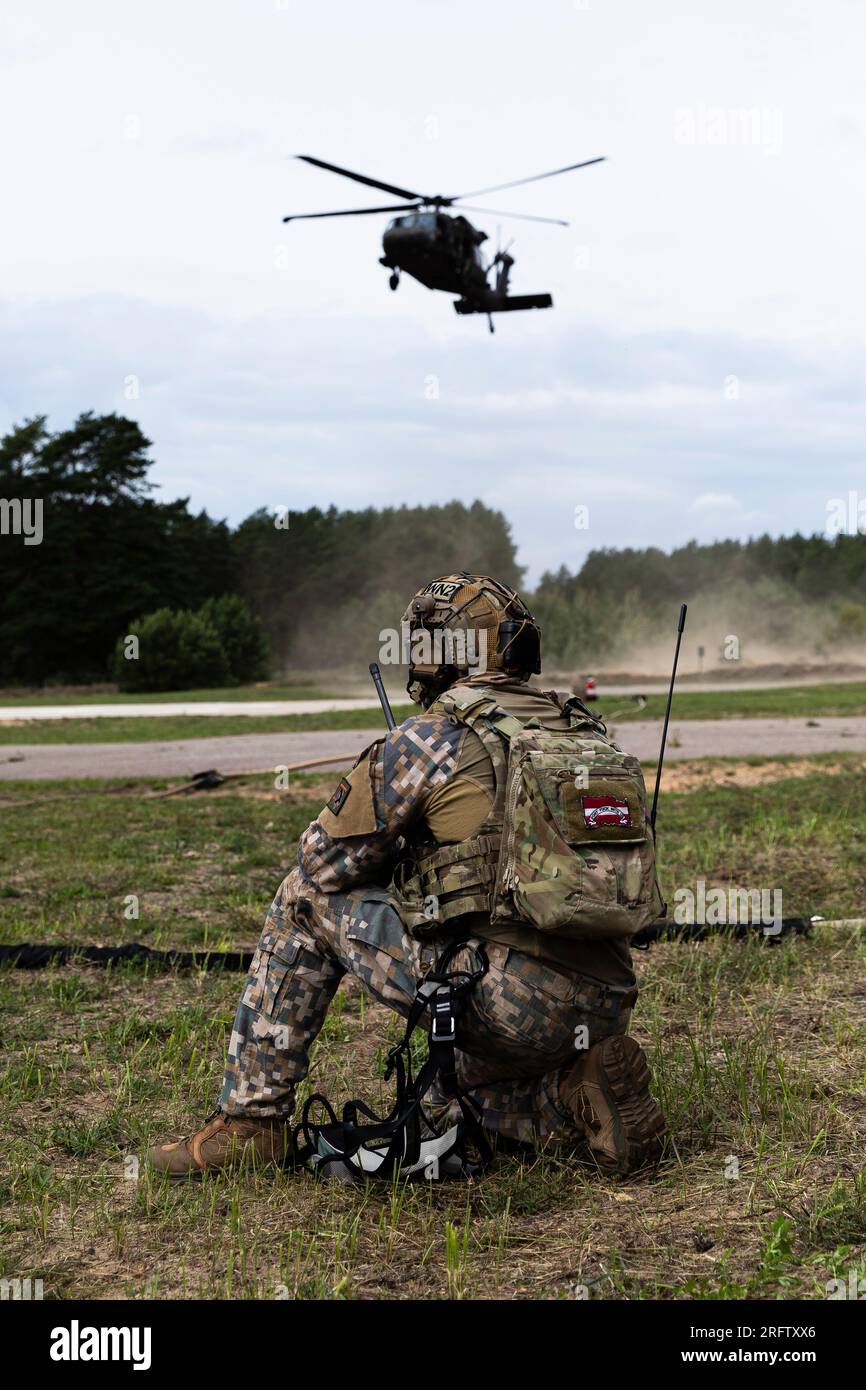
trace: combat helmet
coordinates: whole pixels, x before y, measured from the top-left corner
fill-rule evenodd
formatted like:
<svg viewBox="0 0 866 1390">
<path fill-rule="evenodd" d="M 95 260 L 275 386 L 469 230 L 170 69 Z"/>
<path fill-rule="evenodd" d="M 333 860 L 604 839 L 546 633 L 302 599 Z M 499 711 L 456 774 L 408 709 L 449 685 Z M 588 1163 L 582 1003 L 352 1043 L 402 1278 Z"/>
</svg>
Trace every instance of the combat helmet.
<svg viewBox="0 0 866 1390">
<path fill-rule="evenodd" d="M 515 590 L 491 577 L 464 572 L 434 579 L 411 599 L 402 620 L 409 667 L 408 694 L 425 708 L 445 689 L 459 679 L 479 673 L 502 672 L 521 678 L 540 672 L 540 628 Z"/>
</svg>

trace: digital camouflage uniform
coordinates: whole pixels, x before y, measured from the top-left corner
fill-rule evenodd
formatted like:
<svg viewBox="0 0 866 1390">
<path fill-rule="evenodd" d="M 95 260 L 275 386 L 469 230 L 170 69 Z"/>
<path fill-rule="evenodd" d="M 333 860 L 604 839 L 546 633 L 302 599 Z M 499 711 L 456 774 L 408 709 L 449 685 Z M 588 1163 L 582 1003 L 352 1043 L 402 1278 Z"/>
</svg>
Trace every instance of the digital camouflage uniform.
<svg viewBox="0 0 866 1390">
<path fill-rule="evenodd" d="M 483 821 L 491 802 L 489 759 L 474 731 L 432 711 L 410 718 L 362 754 L 320 815 L 301 836 L 297 865 L 283 881 L 268 915 L 234 1021 L 220 1106 L 225 1116 L 286 1118 L 293 1109 L 296 1086 L 308 1073 L 310 1051 L 343 974 L 351 971 L 373 997 L 405 1017 L 418 985 L 453 932 L 422 940 L 408 933 L 390 885 L 401 836 L 418 824 L 445 844 L 469 836 Z M 553 1136 L 578 1141 L 584 1134 L 560 1096 L 560 1082 L 582 1050 L 611 1035 L 625 1033 L 636 992 L 627 949 L 622 942 L 545 944 L 537 933 L 495 932 L 478 917 L 468 919 L 469 944 L 483 942 L 490 968 L 471 994 L 458 1024 L 458 1078 L 482 1107 L 485 1127 L 503 1137 L 523 1141 Z M 501 682 L 504 699 L 526 703 L 556 722 L 561 712 L 539 692 L 513 682 Z M 498 683 L 487 674 L 484 685 Z"/>
</svg>

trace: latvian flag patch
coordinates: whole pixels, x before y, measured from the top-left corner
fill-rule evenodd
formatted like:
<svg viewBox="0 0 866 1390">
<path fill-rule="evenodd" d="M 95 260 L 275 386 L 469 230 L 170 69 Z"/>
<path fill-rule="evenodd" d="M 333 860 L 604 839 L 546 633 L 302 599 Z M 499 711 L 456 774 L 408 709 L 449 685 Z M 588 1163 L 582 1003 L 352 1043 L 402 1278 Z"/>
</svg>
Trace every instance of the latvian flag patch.
<svg viewBox="0 0 866 1390">
<path fill-rule="evenodd" d="M 629 807 L 627 802 L 618 798 L 603 796 L 583 796 L 582 804 L 586 827 L 616 826 L 629 827 L 631 823 Z"/>
</svg>

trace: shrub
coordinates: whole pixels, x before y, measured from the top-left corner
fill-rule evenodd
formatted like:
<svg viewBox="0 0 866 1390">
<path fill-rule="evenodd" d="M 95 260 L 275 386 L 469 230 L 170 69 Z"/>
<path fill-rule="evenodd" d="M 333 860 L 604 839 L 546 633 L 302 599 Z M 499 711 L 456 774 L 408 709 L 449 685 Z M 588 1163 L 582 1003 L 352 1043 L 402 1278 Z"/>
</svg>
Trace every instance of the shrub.
<svg viewBox="0 0 866 1390">
<path fill-rule="evenodd" d="M 115 649 L 114 672 L 121 689 L 128 691 L 166 691 L 202 687 L 218 687 L 231 683 L 230 667 L 217 632 L 201 615 L 188 611 L 162 608 L 129 625 L 128 633 L 138 639 L 138 658 L 126 657 L 126 638 L 119 639 Z"/>
<path fill-rule="evenodd" d="M 217 599 L 208 599 L 199 611 L 199 615 L 216 633 L 224 651 L 230 675 L 234 682 L 239 683 L 266 679 L 268 674 L 268 646 L 260 620 L 254 617 L 241 597 L 235 594 L 227 594 Z"/>
</svg>

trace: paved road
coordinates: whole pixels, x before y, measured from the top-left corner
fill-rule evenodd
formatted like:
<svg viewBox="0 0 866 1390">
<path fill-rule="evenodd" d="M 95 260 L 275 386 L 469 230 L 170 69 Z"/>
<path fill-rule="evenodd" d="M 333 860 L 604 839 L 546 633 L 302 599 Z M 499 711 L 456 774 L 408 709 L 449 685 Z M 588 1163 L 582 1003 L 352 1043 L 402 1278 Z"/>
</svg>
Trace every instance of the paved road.
<svg viewBox="0 0 866 1390">
<path fill-rule="evenodd" d="M 259 734 L 160 742 L 65 745 L 0 745 L 0 780 L 157 776 L 182 777 L 213 767 L 223 772 L 268 770 L 313 758 L 345 754 L 347 766 L 355 752 L 382 734 L 380 722 L 367 729 L 283 734 Z M 842 751 L 866 751 L 866 717 L 821 718 L 813 725 L 802 719 L 704 720 L 672 721 L 667 755 L 673 761 L 705 756 L 730 756 L 827 753 Z M 661 721 L 636 721 L 620 725 L 618 733 L 625 747 L 649 763 L 657 757 Z"/>
<path fill-rule="evenodd" d="M 183 715 L 283 716 L 321 713 L 332 710 L 379 709 L 373 695 L 339 699 L 235 701 L 179 701 L 167 702 L 50 704 L 37 702 L 29 705 L 0 705 L 0 720 L 55 720 L 67 718 L 136 717 L 163 717 Z M 800 678 L 767 680 L 691 681 L 679 687 L 690 692 L 726 692 L 740 690 L 763 690 L 821 683 L 821 677 L 807 676 Z M 604 697 L 667 693 L 667 685 L 656 681 L 636 682 L 627 685 L 600 683 L 600 692 Z M 407 703 L 408 698 L 403 688 L 388 691 L 392 704 Z M 862 676 L 834 677 L 834 684 L 862 680 Z"/>
<path fill-rule="evenodd" d="M 68 777 L 185 776 L 214 767 L 222 772 L 262 771 L 314 758 L 347 753 L 346 765 L 352 763 L 355 753 L 382 734 L 381 722 L 365 730 L 329 731 L 286 734 L 257 734 L 145 743 L 95 743 L 76 745 L 0 745 L 0 781 L 18 778 L 44 780 Z"/>
<path fill-rule="evenodd" d="M 90 703 L 59 705 L 41 704 L 0 706 L 0 720 L 56 720 L 74 718 L 163 717 L 183 715 L 206 716 L 222 715 L 253 716 L 278 716 L 312 714 L 334 711 L 380 708 L 374 696 L 361 698 L 272 701 L 198 701 L 155 703 Z M 394 695 L 391 702 L 398 703 L 401 697 Z M 404 691 L 402 701 L 409 701 Z"/>
</svg>

